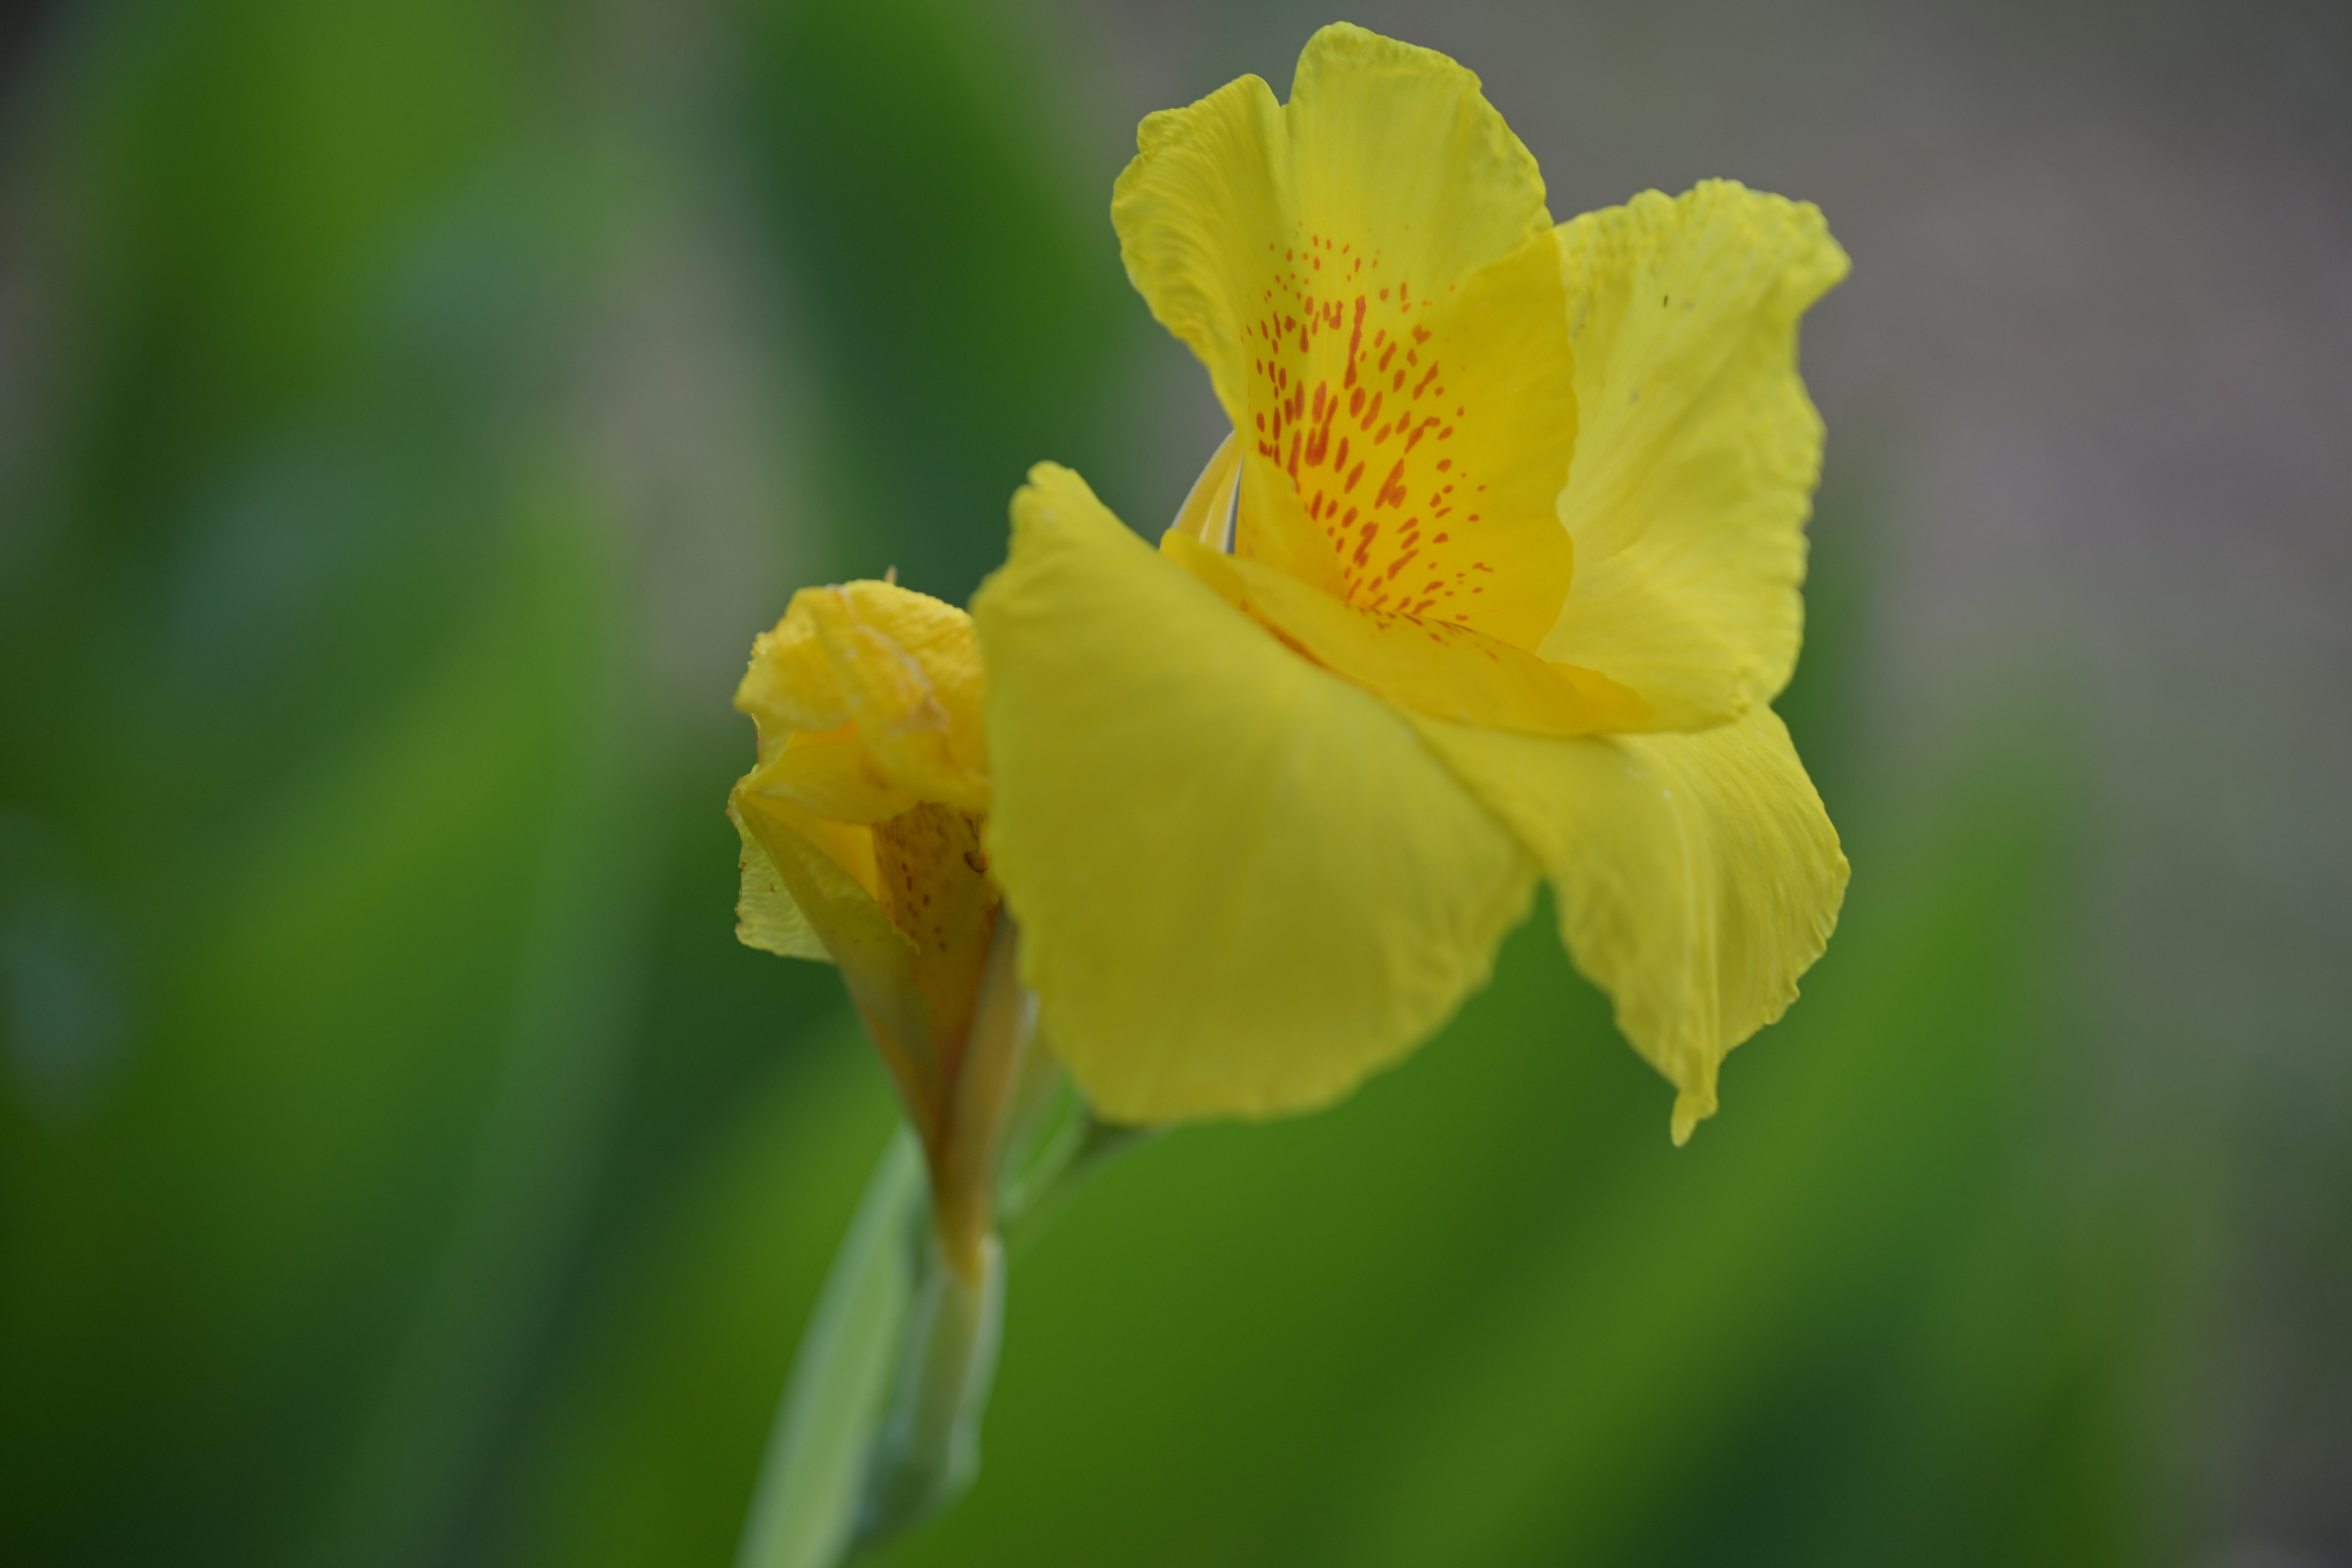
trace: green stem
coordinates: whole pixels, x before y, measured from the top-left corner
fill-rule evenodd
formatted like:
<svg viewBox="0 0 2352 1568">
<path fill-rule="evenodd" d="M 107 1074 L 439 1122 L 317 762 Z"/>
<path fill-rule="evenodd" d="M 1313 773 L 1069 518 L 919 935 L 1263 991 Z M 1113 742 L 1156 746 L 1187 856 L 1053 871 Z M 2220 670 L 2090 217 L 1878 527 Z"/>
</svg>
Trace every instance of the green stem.
<svg viewBox="0 0 2352 1568">
<path fill-rule="evenodd" d="M 935 1237 L 904 1344 L 905 1350 L 891 1411 L 876 1444 L 857 1540 L 860 1544 L 884 1538 L 929 1515 L 959 1496 L 976 1476 L 979 1466 L 979 1429 L 990 1393 L 1001 1330 L 1003 1290 L 1003 1250 L 992 1235 L 981 1246 L 976 1276 L 950 1265 Z"/>
<path fill-rule="evenodd" d="M 904 1327 L 918 1293 L 918 1253 L 913 1244 L 928 1209 L 924 1163 L 917 1137 L 903 1128 L 883 1155 L 835 1261 L 802 1340 L 761 1469 L 758 1489 L 737 1560 L 737 1568 L 835 1568 L 859 1536 L 873 1444 L 901 1352 Z"/>
<path fill-rule="evenodd" d="M 907 1527 L 950 1502 L 970 1485 L 979 1467 L 979 1430 L 992 1385 L 1002 1323 L 1006 1249 L 996 1234 L 1005 1158 L 1022 1175 L 1009 1184 L 1024 1235 L 1033 1232 L 1100 1163 L 1142 1134 L 1094 1121 L 1055 1069 L 1027 1058 L 1034 1004 L 1017 982 L 1017 933 L 1009 917 L 999 922 L 936 1162 L 927 1179 L 921 1138 L 903 1128 L 878 1167 L 834 1264 L 799 1350 L 765 1460 L 736 1568 L 834 1568 L 848 1553 Z M 1058 1097 L 1067 1111 L 1056 1118 L 1045 1107 Z"/>
</svg>

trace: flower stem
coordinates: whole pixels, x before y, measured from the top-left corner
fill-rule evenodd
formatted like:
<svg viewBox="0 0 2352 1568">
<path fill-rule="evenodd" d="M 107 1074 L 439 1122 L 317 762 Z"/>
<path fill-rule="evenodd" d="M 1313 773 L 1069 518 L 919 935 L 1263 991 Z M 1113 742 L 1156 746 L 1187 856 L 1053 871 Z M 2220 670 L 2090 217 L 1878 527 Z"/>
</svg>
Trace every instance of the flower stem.
<svg viewBox="0 0 2352 1568">
<path fill-rule="evenodd" d="M 995 921 L 971 1024 L 936 1115 L 902 1128 L 884 1155 L 834 1262 L 797 1353 L 761 1475 L 736 1568 L 825 1568 L 951 1503 L 978 1473 L 980 1426 L 990 1393 L 1002 1330 L 1006 1249 L 998 1229 L 1008 1217 L 1029 1237 L 1102 1163 L 1150 1132 L 1097 1121 L 1056 1067 L 1031 1047 L 1036 1005 L 1018 976 L 1019 931 L 1009 913 Z"/>
<path fill-rule="evenodd" d="M 1003 1295 L 1003 1250 L 992 1235 L 981 1243 L 976 1277 L 950 1264 L 935 1240 L 904 1339 L 902 1359 L 888 1416 L 874 1447 L 856 1540 L 861 1544 L 890 1535 L 952 1501 L 971 1483 L 979 1469 L 979 1429 L 990 1393 L 1001 1332 Z"/>
<path fill-rule="evenodd" d="M 917 1297 L 919 1251 L 909 1244 L 927 1212 L 924 1164 L 917 1137 L 903 1128 L 886 1150 L 835 1260 L 802 1340 L 772 1435 L 736 1568 L 835 1568 L 860 1533 L 874 1441 L 901 1351 L 903 1328 Z"/>
<path fill-rule="evenodd" d="M 995 1235 L 997 1171 L 1020 1085 L 1035 1006 L 1017 977 L 1018 931 L 1008 915 L 997 920 L 970 1033 L 929 1158 L 916 1130 L 904 1129 L 887 1152 L 836 1257 L 800 1348 L 772 1437 L 737 1568 L 831 1568 L 859 1545 L 890 1534 L 954 1500 L 978 1472 L 978 1431 L 992 1382 L 1003 1313 L 1003 1250 Z"/>
</svg>

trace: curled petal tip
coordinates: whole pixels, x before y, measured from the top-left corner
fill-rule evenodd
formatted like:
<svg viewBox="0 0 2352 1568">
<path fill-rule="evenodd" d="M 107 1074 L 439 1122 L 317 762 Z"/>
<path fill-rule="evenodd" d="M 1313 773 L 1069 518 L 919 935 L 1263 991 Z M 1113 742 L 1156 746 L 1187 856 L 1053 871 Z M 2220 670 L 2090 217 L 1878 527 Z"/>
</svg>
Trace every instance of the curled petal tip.
<svg viewBox="0 0 2352 1568">
<path fill-rule="evenodd" d="M 1671 1135 L 1674 1145 L 1678 1148 L 1688 1142 L 1698 1122 L 1712 1116 L 1717 1108 L 1713 1095 L 1702 1096 L 1685 1091 L 1677 1095 L 1672 1114 Z"/>
</svg>

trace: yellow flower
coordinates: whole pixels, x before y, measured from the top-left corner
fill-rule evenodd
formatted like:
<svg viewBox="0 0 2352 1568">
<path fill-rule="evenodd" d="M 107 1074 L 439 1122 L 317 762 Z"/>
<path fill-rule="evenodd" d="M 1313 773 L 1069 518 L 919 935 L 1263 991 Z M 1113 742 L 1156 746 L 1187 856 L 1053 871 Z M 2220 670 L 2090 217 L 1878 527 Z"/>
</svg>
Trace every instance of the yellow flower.
<svg viewBox="0 0 2352 1568">
<path fill-rule="evenodd" d="M 1013 935 L 982 844 L 989 795 L 981 711 L 983 679 L 970 618 L 958 608 L 885 582 L 802 590 L 777 627 L 759 638 L 734 701 L 758 726 L 758 763 L 731 792 L 729 813 L 743 840 L 738 935 L 747 944 L 788 956 L 835 961 L 928 1154 L 943 1245 L 966 1274 L 976 1273 L 992 1217 L 987 1210 L 996 1140 L 1027 1019 L 1012 966 Z"/>
<path fill-rule="evenodd" d="M 1796 372 L 1797 320 L 1848 266 L 1815 208 L 1717 182 L 1552 226 L 1534 161 L 1457 64 L 1341 25 L 1309 41 L 1286 106 L 1255 76 L 1145 122 L 1112 205 L 1129 273 L 1158 317 L 1201 357 L 1234 428 L 1155 552 L 1118 524 L 1074 473 L 1042 465 L 1015 500 L 1012 557 L 976 598 L 994 794 L 989 853 L 1024 933 L 1024 966 L 1058 1055 L 1107 1116 L 1136 1121 L 1293 1111 L 1328 1101 L 1429 1035 L 1488 973 L 1494 950 L 1547 876 L 1574 960 L 1612 996 L 1622 1031 L 1676 1086 L 1675 1141 L 1713 1110 L 1723 1055 L 1782 1012 L 1832 929 L 1848 873 L 1835 834 L 1769 703 L 1795 665 L 1804 538 L 1822 431 Z"/>
</svg>

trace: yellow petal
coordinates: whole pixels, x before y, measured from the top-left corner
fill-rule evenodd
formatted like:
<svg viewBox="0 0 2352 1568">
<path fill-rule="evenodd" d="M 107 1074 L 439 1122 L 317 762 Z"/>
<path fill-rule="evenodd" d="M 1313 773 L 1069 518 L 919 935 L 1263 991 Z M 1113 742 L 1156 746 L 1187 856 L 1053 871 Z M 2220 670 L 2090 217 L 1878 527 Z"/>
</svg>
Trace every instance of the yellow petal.
<svg viewBox="0 0 2352 1568">
<path fill-rule="evenodd" d="M 1820 468 L 1823 428 L 1798 374 L 1797 331 L 1802 311 L 1845 274 L 1849 264 L 1814 206 L 1711 181 L 1672 201 L 1655 192 L 1562 226 L 1558 232 L 1574 333 L 1580 433 L 1560 513 L 1575 541 L 1577 574 L 1555 628 L 1540 646 L 1545 658 L 1596 668 L 1639 691 L 1657 708 L 1654 729 L 1698 729 L 1727 721 L 1776 695 L 1791 673 L 1801 637 L 1805 523 Z"/>
<path fill-rule="evenodd" d="M 814 622 L 803 607 L 804 595 L 823 590 L 803 590 L 774 628 L 756 637 L 750 661 L 734 699 L 734 706 L 755 721 L 761 762 L 765 762 L 797 731 L 832 731 L 848 721 L 848 715 Z"/>
<path fill-rule="evenodd" d="M 1445 57 L 1339 24 L 1318 31 L 1301 54 L 1289 105 L 1278 106 L 1264 80 L 1248 75 L 1187 108 L 1153 113 L 1139 128 L 1139 153 L 1116 184 L 1111 212 L 1130 278 L 1162 323 L 1200 354 L 1236 428 L 1248 432 L 1250 340 L 1266 315 L 1267 296 L 1296 279 L 1323 302 L 1387 286 L 1397 321 L 1414 295 L 1433 300 L 1549 226 L 1536 163 L 1479 92 L 1476 77 Z M 1286 336 L 1317 324 L 1300 318 Z"/>
<path fill-rule="evenodd" d="M 988 828 L 991 862 L 1024 931 L 1024 965 L 1056 1051 L 1105 1114 L 1125 1121 L 1300 1110 L 1329 1100 L 1427 1036 L 1487 975 L 1496 942 L 1525 910 L 1534 870 L 1512 837 L 1447 773 L 1391 707 L 1302 659 L 1119 525 L 1074 473 L 1044 464 L 1015 500 L 1013 555 L 975 597 L 974 615 L 990 670 L 989 721 L 998 804 Z"/>
<path fill-rule="evenodd" d="M 1542 741 L 1422 720 L 1422 732 L 1471 791 L 1512 826 L 1554 883 L 1563 938 L 1579 967 L 1612 996 L 1620 1030 L 1679 1089 L 1672 1128 L 1676 1143 L 1716 1108 L 1717 1068 L 1727 1051 L 1780 1016 L 1797 994 L 1797 979 L 1824 950 L 1842 902 L 1848 869 L 1835 833 L 1779 718 L 1759 707 L 1734 723 L 1702 732 Z"/>
<path fill-rule="evenodd" d="M 759 638 L 735 703 L 758 723 L 763 764 L 802 733 L 834 734 L 852 723 L 866 755 L 903 795 L 976 813 L 987 809 L 987 775 L 981 705 L 983 679 L 967 615 L 950 605 L 887 583 L 863 581 L 800 591 L 778 627 Z M 813 755 L 802 761 L 821 774 L 833 775 L 856 760 L 845 748 L 830 759 Z"/>
<path fill-rule="evenodd" d="M 1247 459 L 1235 552 L 1262 560 L 1360 607 L 1444 619 L 1531 650 L 1554 624 L 1572 577 L 1573 543 L 1556 513 L 1577 431 L 1573 363 L 1555 245 L 1547 234 L 1476 273 L 1454 291 L 1413 305 L 1414 321 L 1394 340 L 1351 326 L 1348 339 L 1307 352 L 1270 347 L 1264 363 L 1292 389 L 1279 399 L 1266 380 L 1253 383 L 1274 407 Z M 1350 315 L 1363 316 L 1360 293 Z"/>
<path fill-rule="evenodd" d="M 739 784 L 730 804 L 747 840 L 760 847 L 803 920 L 843 973 L 844 982 L 912 1114 L 938 1102 L 943 1076 L 916 968 L 919 948 L 893 921 L 878 896 L 873 829 L 822 822 L 782 799 L 754 793 Z"/>
<path fill-rule="evenodd" d="M 971 812 L 985 812 L 988 803 L 987 772 L 981 710 L 983 679 L 968 616 L 952 605 L 887 584 L 867 581 L 796 595 L 795 606 L 805 601 L 860 739 L 897 782 L 918 797 Z"/>
<path fill-rule="evenodd" d="M 731 799 L 727 813 L 742 841 L 740 858 L 740 889 L 737 909 L 737 937 L 743 944 L 782 956 L 828 962 L 831 957 L 782 879 L 766 849 L 750 829 Z"/>
<path fill-rule="evenodd" d="M 1290 104 L 1277 110 L 1264 82 L 1247 77 L 1196 105 L 1148 119 L 1112 205 L 1130 276 L 1162 321 L 1197 351 L 1247 448 L 1235 550 L 1369 607 L 1430 611 L 1529 648 L 1553 623 L 1570 579 L 1572 549 L 1555 516 L 1575 434 L 1573 370 L 1559 268 L 1536 165 L 1462 68 L 1443 57 L 1340 25 L 1318 33 L 1302 56 Z"/>
<path fill-rule="evenodd" d="M 975 818 L 937 804 L 926 803 L 872 830 L 881 904 L 891 923 L 912 945 L 911 975 L 922 996 L 932 1051 L 946 1081 L 953 1083 L 972 1018 L 999 906 L 999 893 L 987 876 L 980 826 Z"/>
<path fill-rule="evenodd" d="M 884 822 L 917 805 L 917 795 L 896 781 L 863 742 L 855 724 L 845 723 L 830 731 L 793 733 L 782 746 L 762 745 L 770 755 L 743 783 L 751 792 L 789 801 L 812 816 L 838 822 L 868 825 Z"/>
<path fill-rule="evenodd" d="M 1643 700 L 1593 671 L 1550 662 L 1473 629 L 1442 620 L 1349 605 L 1255 561 L 1217 553 L 1189 536 L 1171 531 L 1161 550 L 1192 574 L 1316 662 L 1371 692 L 1431 716 L 1538 735 L 1574 735 L 1637 727 L 1651 712 Z"/>
<path fill-rule="evenodd" d="M 922 803 L 890 819 L 866 827 L 818 818 L 781 795 L 754 788 L 762 770 L 739 783 L 729 807 L 745 843 L 738 938 L 772 952 L 835 961 L 916 1126 L 928 1139 L 937 1135 L 970 1030 L 998 911 L 999 895 L 990 880 L 976 819 L 936 803 Z"/>
</svg>

